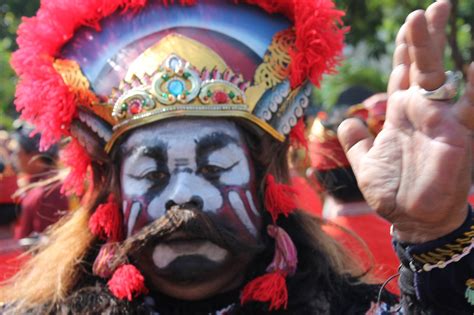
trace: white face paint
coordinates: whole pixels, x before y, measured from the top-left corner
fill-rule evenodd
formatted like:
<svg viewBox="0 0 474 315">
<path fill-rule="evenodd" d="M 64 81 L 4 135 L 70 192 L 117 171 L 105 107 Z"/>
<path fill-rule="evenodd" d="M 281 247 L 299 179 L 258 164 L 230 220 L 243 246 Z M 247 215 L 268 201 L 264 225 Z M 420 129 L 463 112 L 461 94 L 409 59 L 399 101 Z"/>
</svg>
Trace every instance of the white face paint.
<svg viewBox="0 0 474 315">
<path fill-rule="evenodd" d="M 129 236 L 162 215 L 174 205 L 189 205 L 216 217 L 228 226 L 251 237 L 256 238 L 260 223 L 259 214 L 256 207 L 256 199 L 255 176 L 247 148 L 239 130 L 234 123 L 226 120 L 187 119 L 166 121 L 135 130 L 122 146 L 121 181 L 122 194 L 127 206 L 124 211 Z"/>
</svg>

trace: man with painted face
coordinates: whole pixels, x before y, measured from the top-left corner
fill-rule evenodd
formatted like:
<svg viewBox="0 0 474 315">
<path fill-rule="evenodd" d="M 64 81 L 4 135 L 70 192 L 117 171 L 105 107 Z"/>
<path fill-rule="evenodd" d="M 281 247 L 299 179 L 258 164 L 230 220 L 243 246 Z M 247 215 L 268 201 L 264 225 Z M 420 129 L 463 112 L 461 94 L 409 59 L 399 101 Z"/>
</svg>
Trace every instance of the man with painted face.
<svg viewBox="0 0 474 315">
<path fill-rule="evenodd" d="M 11 60 L 20 77 L 16 102 L 24 117 L 37 125 L 45 149 L 65 135 L 71 139 L 63 159 L 72 169 L 63 189 L 84 194 L 82 206 L 50 232 L 48 241 L 11 284 L 2 288 L 0 295 L 6 313 L 131 314 L 355 314 L 391 312 L 439 314 L 470 314 L 474 303 L 474 280 L 472 246 L 472 213 L 466 201 L 470 180 L 470 135 L 473 129 L 474 67 L 470 66 L 465 94 L 455 102 L 456 77 L 445 73 L 441 61 L 449 3 L 442 0 L 409 16 L 398 37 L 389 91 L 387 122 L 375 141 L 362 123 L 351 119 L 340 126 L 338 134 L 364 195 L 371 207 L 393 223 L 394 244 L 401 261 L 401 310 L 396 299 L 378 285 L 366 283 L 361 273 L 332 239 L 322 232 L 319 222 L 295 208 L 294 191 L 288 184 L 287 150 L 293 139 L 303 139 L 293 130 L 307 105 L 311 82 L 318 84 L 322 74 L 332 69 L 341 50 L 344 31 L 340 19 L 343 14 L 329 1 L 234 1 L 182 0 L 179 5 L 165 1 L 44 1 L 37 15 L 23 23 L 19 31 L 19 49 Z"/>
<path fill-rule="evenodd" d="M 249 153 L 241 132 L 234 122 L 223 120 L 194 119 L 179 119 L 145 127 L 136 131 L 122 144 L 121 153 L 122 158 L 121 169 L 122 197 L 124 201 L 125 217 L 129 236 L 142 230 L 144 226 L 162 217 L 174 207 L 202 212 L 219 231 L 211 231 L 210 238 L 203 238 L 205 235 L 194 235 L 182 230 L 147 247 L 144 257 L 137 257 L 137 263 L 150 277 L 153 286 L 175 296 L 190 299 L 200 299 L 209 295 L 209 290 L 224 290 L 230 287 L 237 287 L 243 280 L 244 271 L 261 244 L 259 233 L 261 226 L 260 215 L 255 204 L 256 198 L 255 176 Z M 229 233 L 223 236 L 218 233 Z M 231 237 L 235 238 L 225 243 Z"/>
</svg>

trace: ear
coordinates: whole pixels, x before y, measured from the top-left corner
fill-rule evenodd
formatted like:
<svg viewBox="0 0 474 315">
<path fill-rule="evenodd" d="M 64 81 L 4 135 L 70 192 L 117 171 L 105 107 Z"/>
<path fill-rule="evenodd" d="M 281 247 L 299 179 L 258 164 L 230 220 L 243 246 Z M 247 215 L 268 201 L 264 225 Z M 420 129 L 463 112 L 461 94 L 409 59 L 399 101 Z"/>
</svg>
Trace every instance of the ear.
<svg viewBox="0 0 474 315">
<path fill-rule="evenodd" d="M 112 127 L 106 122 L 92 113 L 88 110 L 84 108 L 78 108 L 77 116 L 76 117 L 71 124 L 71 133 L 86 150 L 93 161 L 105 162 L 109 160 L 109 157 L 104 149 L 105 145 L 110 139 L 112 135 Z"/>
</svg>

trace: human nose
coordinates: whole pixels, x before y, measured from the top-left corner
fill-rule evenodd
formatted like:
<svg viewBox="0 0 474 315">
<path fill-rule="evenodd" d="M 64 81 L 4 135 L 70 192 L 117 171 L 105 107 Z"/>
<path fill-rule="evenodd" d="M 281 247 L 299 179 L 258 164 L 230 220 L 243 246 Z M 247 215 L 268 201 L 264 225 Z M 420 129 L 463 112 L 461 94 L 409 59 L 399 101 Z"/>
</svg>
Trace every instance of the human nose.
<svg viewBox="0 0 474 315">
<path fill-rule="evenodd" d="M 203 210 L 203 205 L 204 203 L 202 197 L 194 193 L 197 186 L 193 185 L 191 176 L 186 176 L 189 174 L 178 174 L 171 191 L 165 204 L 165 209 L 170 210 L 174 206 L 178 206 L 182 208 L 190 208 L 199 210 Z M 194 187 L 194 189 L 191 188 Z"/>
</svg>

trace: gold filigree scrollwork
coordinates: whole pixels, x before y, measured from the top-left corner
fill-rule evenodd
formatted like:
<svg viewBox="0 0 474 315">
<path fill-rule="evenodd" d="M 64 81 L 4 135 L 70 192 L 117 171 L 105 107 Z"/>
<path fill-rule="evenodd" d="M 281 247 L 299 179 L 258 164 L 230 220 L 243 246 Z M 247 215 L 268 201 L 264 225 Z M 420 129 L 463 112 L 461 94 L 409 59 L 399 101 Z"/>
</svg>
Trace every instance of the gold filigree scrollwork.
<svg viewBox="0 0 474 315">
<path fill-rule="evenodd" d="M 267 88 L 271 88 L 281 82 L 289 76 L 289 66 L 291 59 L 289 53 L 290 49 L 294 46 L 296 38 L 293 28 L 276 33 L 273 38 L 272 43 L 269 47 L 264 57 L 263 63 L 257 68 L 254 79 L 256 84 L 264 83 Z"/>
<path fill-rule="evenodd" d="M 74 96 L 76 104 L 91 109 L 97 115 L 106 121 L 112 124 L 114 123 L 114 118 L 112 118 L 110 108 L 103 104 L 101 104 L 98 98 L 90 89 L 90 84 L 88 80 L 82 72 L 79 65 L 76 61 L 67 59 L 56 59 L 52 65 L 61 76 L 64 82 L 70 89 Z"/>
</svg>

